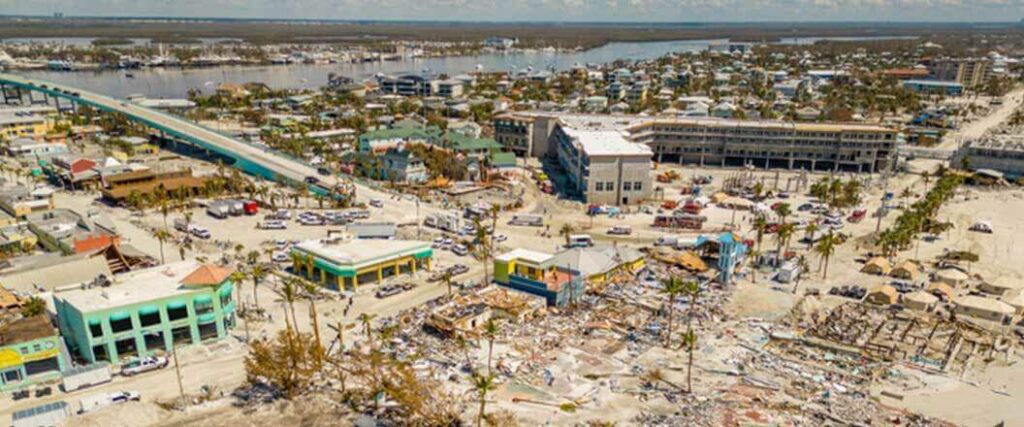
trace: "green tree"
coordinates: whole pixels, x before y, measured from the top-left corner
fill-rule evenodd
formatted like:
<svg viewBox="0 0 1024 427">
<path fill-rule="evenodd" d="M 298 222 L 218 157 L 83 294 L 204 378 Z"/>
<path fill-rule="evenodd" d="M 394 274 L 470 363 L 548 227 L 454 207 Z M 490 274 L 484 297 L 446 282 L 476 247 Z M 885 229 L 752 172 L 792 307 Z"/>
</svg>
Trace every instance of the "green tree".
<svg viewBox="0 0 1024 427">
<path fill-rule="evenodd" d="M 481 375 L 475 372 L 472 377 L 473 387 L 478 396 L 479 402 L 479 410 L 477 418 L 477 426 L 482 427 L 486 414 L 485 410 L 487 394 L 491 391 L 495 390 L 497 385 L 494 380 L 494 376 L 489 374 L 487 375 Z"/>
</svg>

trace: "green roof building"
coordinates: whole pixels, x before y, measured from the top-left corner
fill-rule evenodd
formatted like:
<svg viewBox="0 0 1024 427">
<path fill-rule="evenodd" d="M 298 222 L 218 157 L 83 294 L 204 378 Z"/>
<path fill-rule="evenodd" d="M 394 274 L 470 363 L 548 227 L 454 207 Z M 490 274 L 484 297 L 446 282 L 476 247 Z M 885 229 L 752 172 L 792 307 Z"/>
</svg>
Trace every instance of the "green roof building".
<svg viewBox="0 0 1024 427">
<path fill-rule="evenodd" d="M 186 345 L 219 339 L 227 336 L 227 331 L 234 326 L 236 304 L 232 295 L 234 287 L 230 279 L 231 271 L 220 267 L 199 264 L 194 261 L 184 261 L 125 274 L 118 277 L 116 282 L 108 286 L 85 286 L 81 289 L 55 293 L 53 298 L 57 313 L 59 328 L 70 350 L 87 362 L 108 361 L 116 364 L 126 359 L 170 352 L 175 345 Z"/>
</svg>

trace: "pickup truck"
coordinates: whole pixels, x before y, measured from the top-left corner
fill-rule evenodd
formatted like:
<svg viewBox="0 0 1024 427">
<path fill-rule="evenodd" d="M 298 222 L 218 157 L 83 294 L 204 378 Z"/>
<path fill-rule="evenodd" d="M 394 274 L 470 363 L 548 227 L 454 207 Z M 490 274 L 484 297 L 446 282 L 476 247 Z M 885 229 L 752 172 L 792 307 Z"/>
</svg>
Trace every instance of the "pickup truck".
<svg viewBox="0 0 1024 427">
<path fill-rule="evenodd" d="M 147 357 L 133 360 L 123 366 L 120 372 L 122 376 L 132 376 L 143 373 L 164 368 L 168 365 L 168 359 L 165 357 Z"/>
</svg>

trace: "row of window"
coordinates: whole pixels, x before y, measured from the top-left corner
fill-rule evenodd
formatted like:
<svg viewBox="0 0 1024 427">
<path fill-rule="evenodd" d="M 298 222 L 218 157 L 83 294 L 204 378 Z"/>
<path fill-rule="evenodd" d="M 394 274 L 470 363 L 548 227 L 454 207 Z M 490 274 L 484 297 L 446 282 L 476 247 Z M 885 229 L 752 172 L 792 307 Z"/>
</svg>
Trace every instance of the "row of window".
<svg viewBox="0 0 1024 427">
<path fill-rule="evenodd" d="M 143 328 L 158 325 L 162 322 L 160 311 L 149 313 L 139 313 L 139 327 Z M 131 317 L 109 321 L 112 334 L 116 334 L 132 330 L 134 327 Z M 170 307 L 166 308 L 167 314 L 168 322 L 173 322 L 188 318 L 188 311 L 186 306 L 172 308 Z M 212 313 L 214 312 L 213 301 L 200 302 L 198 301 L 194 303 L 195 316 L 200 316 Z M 99 338 L 104 336 L 104 332 L 101 324 L 89 323 L 90 335 L 94 338 Z M 230 295 L 222 295 L 220 298 L 221 306 L 226 307 L 230 302 Z"/>
<path fill-rule="evenodd" d="M 639 181 L 633 182 L 626 181 L 622 183 L 622 191 L 642 191 L 643 187 L 643 182 Z M 615 191 L 615 182 L 595 182 L 595 191 L 599 192 L 604 191 Z"/>
</svg>

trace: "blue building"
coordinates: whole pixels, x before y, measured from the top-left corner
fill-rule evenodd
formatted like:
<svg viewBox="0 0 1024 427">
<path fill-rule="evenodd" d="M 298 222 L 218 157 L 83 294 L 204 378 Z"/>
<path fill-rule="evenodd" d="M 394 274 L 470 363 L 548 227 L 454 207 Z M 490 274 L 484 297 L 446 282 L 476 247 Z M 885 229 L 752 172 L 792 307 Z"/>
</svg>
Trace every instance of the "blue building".
<svg viewBox="0 0 1024 427">
<path fill-rule="evenodd" d="M 696 245 L 698 249 L 704 256 L 717 259 L 716 265 L 718 272 L 717 280 L 721 283 L 725 284 L 732 283 L 736 269 L 744 260 L 749 249 L 747 245 L 743 243 L 739 236 L 731 232 L 727 232 L 716 236 L 699 236 Z"/>
<path fill-rule="evenodd" d="M 903 88 L 919 93 L 930 94 L 940 94 L 948 96 L 958 96 L 963 94 L 963 85 L 959 83 L 947 81 L 921 80 L 908 80 L 903 82 Z"/>
</svg>

